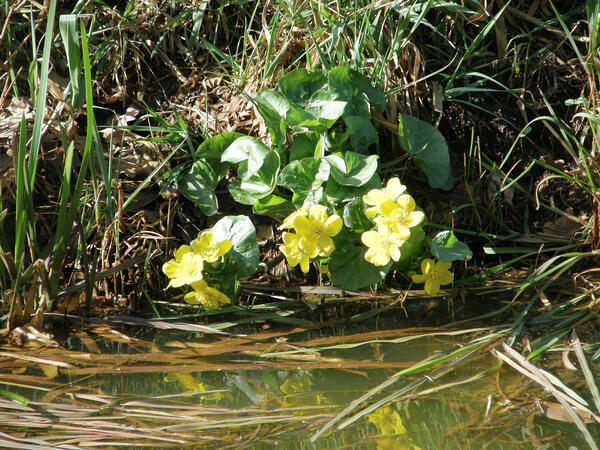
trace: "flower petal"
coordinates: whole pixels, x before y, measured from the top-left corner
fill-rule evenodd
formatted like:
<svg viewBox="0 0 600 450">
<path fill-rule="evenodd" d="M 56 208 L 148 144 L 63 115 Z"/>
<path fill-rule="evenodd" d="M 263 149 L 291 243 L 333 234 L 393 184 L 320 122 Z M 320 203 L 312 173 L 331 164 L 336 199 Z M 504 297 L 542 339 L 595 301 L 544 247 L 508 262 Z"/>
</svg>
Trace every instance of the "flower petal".
<svg viewBox="0 0 600 450">
<path fill-rule="evenodd" d="M 414 200 L 412 196 L 408 194 L 402 194 L 396 201 L 397 204 L 402 208 L 408 212 L 412 212 L 414 209 L 416 205 Z"/>
<path fill-rule="evenodd" d="M 307 273 L 309 270 L 309 258 L 307 257 L 305 257 L 301 259 L 300 263 L 300 267 L 303 273 Z"/>
<path fill-rule="evenodd" d="M 189 246 L 185 245 L 182 245 L 174 252 L 175 260 L 179 262 L 180 262 L 184 254 L 188 253 L 191 251 Z"/>
<path fill-rule="evenodd" d="M 343 221 L 341 217 L 337 214 L 333 214 L 332 216 L 328 218 L 324 225 L 325 232 L 328 236 L 332 237 L 338 234 L 341 230 L 343 225 Z"/>
<path fill-rule="evenodd" d="M 305 252 L 309 258 L 315 258 L 319 252 L 318 242 L 313 239 L 311 235 L 310 237 L 305 236 L 301 236 L 299 242 L 298 246 L 301 250 Z"/>
<path fill-rule="evenodd" d="M 394 177 L 389 180 L 386 185 L 386 189 L 389 194 L 391 198 L 395 199 L 399 197 L 400 195 L 406 191 L 406 186 L 402 185 L 399 179 L 400 178 Z"/>
<path fill-rule="evenodd" d="M 416 274 L 412 275 L 412 281 L 420 284 L 425 282 L 426 280 L 426 276 L 421 274 Z"/>
<path fill-rule="evenodd" d="M 328 236 L 323 235 L 318 239 L 317 244 L 320 256 L 329 256 L 334 251 L 335 247 L 333 240 Z"/>
<path fill-rule="evenodd" d="M 425 216 L 423 212 L 419 211 L 414 211 L 407 215 L 403 221 L 404 225 L 408 227 L 413 227 L 418 225 L 423 221 Z"/>
<path fill-rule="evenodd" d="M 363 202 L 368 205 L 375 206 L 373 205 L 378 205 L 384 201 L 386 200 L 386 196 L 384 192 L 382 190 L 378 189 L 371 189 L 367 194 L 363 196 Z"/>
<path fill-rule="evenodd" d="M 308 218 L 304 216 L 297 216 L 294 221 L 294 227 L 297 233 L 301 235 L 308 235 L 312 234 L 313 228 Z"/>
<path fill-rule="evenodd" d="M 399 247 L 396 245 L 390 245 L 389 250 L 389 254 L 392 260 L 397 261 L 400 259 L 401 253 Z"/>
<path fill-rule="evenodd" d="M 362 233 L 361 237 L 361 241 L 368 247 L 373 247 L 381 245 L 381 239 L 380 234 L 373 230 L 371 230 L 363 233 Z"/>
<path fill-rule="evenodd" d="M 327 220 L 327 210 L 325 206 L 317 204 L 318 205 L 313 205 L 310 209 L 309 214 L 312 219 L 318 222 L 323 223 Z"/>
<path fill-rule="evenodd" d="M 434 264 L 433 260 L 429 259 L 423 259 L 423 261 L 421 263 L 421 270 L 424 275 L 427 275 L 433 269 L 434 265 Z"/>
<path fill-rule="evenodd" d="M 425 283 L 425 292 L 430 295 L 434 295 L 440 292 L 440 283 L 434 280 L 430 279 L 428 279 Z"/>
</svg>

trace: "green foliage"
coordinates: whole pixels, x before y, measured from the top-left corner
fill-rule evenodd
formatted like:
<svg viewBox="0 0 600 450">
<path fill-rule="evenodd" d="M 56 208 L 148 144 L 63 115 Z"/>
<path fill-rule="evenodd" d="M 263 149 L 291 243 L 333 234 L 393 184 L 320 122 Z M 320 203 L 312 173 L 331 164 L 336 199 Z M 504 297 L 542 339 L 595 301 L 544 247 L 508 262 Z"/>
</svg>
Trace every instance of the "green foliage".
<svg viewBox="0 0 600 450">
<path fill-rule="evenodd" d="M 309 205 L 325 205 L 333 218 L 347 227 L 336 240 L 336 250 L 329 257 L 332 282 L 343 289 L 355 289 L 380 282 L 393 266 L 399 268 L 422 254 L 425 241 L 423 227 L 417 226 L 423 219 L 423 212 L 414 212 L 415 203 L 410 196 L 399 197 L 406 188 L 396 179 L 393 187 L 383 188 L 378 172 L 378 155 L 368 153 L 370 146 L 378 142 L 377 133 L 371 121 L 371 110 L 385 108 L 385 96 L 372 86 L 367 78 L 346 66 L 339 66 L 328 71 L 300 69 L 289 72 L 280 79 L 274 90 L 264 88 L 253 100 L 271 135 L 271 148 L 252 137 L 229 133 L 211 138 L 202 144 L 195 153 L 196 162 L 182 169 L 178 176 L 178 189 L 207 215 L 215 215 L 219 208 L 214 190 L 230 167 L 238 173 L 229 184 L 229 191 L 236 202 L 253 206 L 254 213 L 267 215 L 279 220 L 289 217 L 288 228 L 295 228 L 293 212 L 300 209 L 304 218 L 297 224 L 304 233 L 313 233 L 310 239 L 317 239 L 320 220 L 308 214 Z M 449 190 L 453 183 L 446 142 L 437 129 L 411 116 L 402 116 L 400 139 L 405 148 L 424 169 L 432 186 Z M 248 238 L 251 223 L 241 216 L 221 219 L 213 229 L 216 238 L 234 241 L 234 249 L 227 254 L 235 266 L 244 269 L 233 278 L 248 277 L 257 269 L 258 249 L 253 247 L 252 258 L 236 249 L 236 239 L 243 235 L 247 245 L 256 237 Z M 302 261 L 303 270 L 308 270 L 307 262 L 316 255 L 306 253 L 313 247 L 298 234 L 288 234 L 285 253 L 296 265 Z M 384 227 L 367 213 L 363 197 L 373 189 L 381 191 L 373 195 L 390 196 L 391 204 L 375 205 Z M 218 284 L 224 287 L 232 269 L 222 269 Z M 371 247 L 365 261 L 366 248 L 360 241 L 365 232 Z M 396 242 L 389 247 L 384 243 L 385 235 Z M 393 228 L 394 221 L 400 221 L 399 228 Z M 225 292 L 236 291 L 230 285 Z"/>
<path fill-rule="evenodd" d="M 366 248 L 358 242 L 354 243 L 348 243 L 346 237 L 340 237 L 336 243 L 336 250 L 330 259 L 329 266 L 332 281 L 334 285 L 347 290 L 357 289 L 377 283 L 384 279 L 386 275 L 392 266 L 391 262 L 385 266 L 379 267 L 369 263 L 365 260 L 364 256 Z"/>
<path fill-rule="evenodd" d="M 256 238 L 256 232 L 254 226 L 248 217 L 239 215 L 241 216 L 227 216 L 217 222 L 210 230 L 218 241 L 230 240 L 232 244 L 232 248 L 225 254 L 226 262 L 224 265 L 234 267 L 238 279 L 244 279 L 249 277 L 256 272 L 259 262 L 259 251 Z"/>
<path fill-rule="evenodd" d="M 436 128 L 425 122 L 413 116 L 407 115 L 401 115 L 400 120 L 399 132 L 400 142 L 403 148 L 412 155 L 418 167 L 420 167 L 426 175 L 431 186 L 435 188 L 446 190 L 450 190 L 454 184 L 447 144 L 443 136 Z"/>
<path fill-rule="evenodd" d="M 432 240 L 431 249 L 432 254 L 438 259 L 442 261 L 471 260 L 473 254 L 466 244 L 457 239 L 452 231 L 442 231 L 435 236 Z"/>
</svg>

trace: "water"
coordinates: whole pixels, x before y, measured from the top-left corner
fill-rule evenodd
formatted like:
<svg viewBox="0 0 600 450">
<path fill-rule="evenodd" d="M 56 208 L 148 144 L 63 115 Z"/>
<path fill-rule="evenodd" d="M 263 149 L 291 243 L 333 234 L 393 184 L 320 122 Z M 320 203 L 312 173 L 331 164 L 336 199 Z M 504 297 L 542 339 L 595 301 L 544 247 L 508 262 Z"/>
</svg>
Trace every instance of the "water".
<svg viewBox="0 0 600 450">
<path fill-rule="evenodd" d="M 434 365 L 418 372 L 392 377 L 438 351 L 452 351 L 486 332 L 480 330 L 452 336 L 447 329 L 382 329 L 380 323 L 350 327 L 321 327 L 311 330 L 272 328 L 264 330 L 245 329 L 247 336 L 209 336 L 172 330 L 141 334 L 133 339 L 134 329 L 119 331 L 103 326 L 70 333 L 65 341 L 71 349 L 55 349 L 15 350 L 22 356 L 32 356 L 70 365 L 52 373 L 53 365 L 7 358 L 5 350 L 0 377 L 0 389 L 24 395 L 33 402 L 21 411 L 12 411 L 4 400 L 0 418 L 4 433 L 46 443 L 75 445 L 185 447 L 222 448 L 230 447 L 315 449 L 320 448 L 435 449 L 589 448 L 575 424 L 546 418 L 536 400 L 554 402 L 540 387 L 503 364 L 488 351 L 500 341 L 491 341 L 438 379 L 434 374 L 443 364 Z M 359 404 L 315 441 L 309 440 L 355 400 L 387 380 L 395 381 Z M 387 397 L 391 399 L 372 412 L 361 414 L 365 408 Z M 598 437 L 597 426 L 590 424 L 589 429 Z"/>
</svg>

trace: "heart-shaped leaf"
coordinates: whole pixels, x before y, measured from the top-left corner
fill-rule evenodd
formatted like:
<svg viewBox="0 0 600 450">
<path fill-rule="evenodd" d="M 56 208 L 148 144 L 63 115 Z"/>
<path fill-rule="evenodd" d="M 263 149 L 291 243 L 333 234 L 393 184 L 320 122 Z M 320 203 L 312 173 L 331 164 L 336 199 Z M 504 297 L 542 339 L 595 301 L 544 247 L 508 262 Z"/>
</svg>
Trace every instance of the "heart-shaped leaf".
<svg viewBox="0 0 600 450">
<path fill-rule="evenodd" d="M 441 261 L 445 261 L 448 262 L 458 260 L 470 260 L 473 256 L 472 252 L 466 244 L 457 239 L 452 231 L 442 231 L 435 236 L 432 240 L 431 247 L 431 251 L 434 256 Z"/>
<path fill-rule="evenodd" d="M 423 170 L 427 177 L 430 185 L 435 188 L 446 190 L 450 190 L 453 186 L 453 176 L 450 164 L 450 160 L 447 143 L 442 134 L 433 126 L 417 118 L 410 115 L 401 115 L 399 123 L 399 132 L 400 142 L 403 148 L 411 154 L 419 167 Z"/>
<path fill-rule="evenodd" d="M 256 174 L 263 164 L 264 159 L 269 153 L 269 149 L 261 142 L 254 138 L 248 136 L 244 136 L 235 140 L 223 153 L 221 157 L 221 161 L 227 161 L 233 163 L 239 163 L 238 174 L 242 180 L 247 180 Z"/>
<path fill-rule="evenodd" d="M 259 261 L 259 251 L 256 236 L 256 232 L 254 226 L 248 217 L 239 215 L 241 216 L 227 216 L 218 221 L 211 230 L 216 240 L 220 242 L 228 238 L 232 243 L 232 247 L 225 255 L 225 259 L 229 260 L 235 264 L 237 274 L 241 279 L 249 277 L 256 272 Z"/>
<path fill-rule="evenodd" d="M 317 189 L 321 184 L 329 178 L 330 168 L 329 164 L 326 160 L 312 157 L 294 161 L 287 165 L 280 173 L 278 184 L 282 186 L 286 187 L 295 193 L 301 193 Z"/>
<path fill-rule="evenodd" d="M 377 163 L 378 155 L 373 155 L 367 156 L 356 152 L 346 151 L 343 159 L 337 155 L 329 155 L 324 158 L 331 164 L 331 172 L 335 180 L 342 185 L 359 187 L 363 185 L 369 181 L 375 173 L 377 169 Z"/>
<path fill-rule="evenodd" d="M 229 190 L 234 199 L 239 202 L 244 204 L 253 205 L 257 200 L 266 196 L 272 192 L 276 186 L 279 169 L 279 154 L 275 151 L 271 151 L 267 155 L 262 166 L 256 174 L 244 180 L 234 180 L 230 186 Z"/>
<path fill-rule="evenodd" d="M 336 244 L 336 249 L 330 258 L 329 267 L 333 284 L 342 289 L 350 290 L 362 288 L 379 282 L 384 279 L 391 266 L 391 262 L 384 266 L 378 267 L 368 262 L 363 258 L 367 247 L 345 243 L 340 239 L 333 240 Z"/>
</svg>

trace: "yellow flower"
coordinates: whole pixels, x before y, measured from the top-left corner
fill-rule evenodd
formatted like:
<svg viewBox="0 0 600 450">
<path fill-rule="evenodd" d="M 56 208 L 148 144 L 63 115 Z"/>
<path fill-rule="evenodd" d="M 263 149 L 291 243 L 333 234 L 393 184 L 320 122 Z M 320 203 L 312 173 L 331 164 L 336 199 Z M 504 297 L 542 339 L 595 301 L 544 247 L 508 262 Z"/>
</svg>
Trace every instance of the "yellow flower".
<svg viewBox="0 0 600 450">
<path fill-rule="evenodd" d="M 424 220 L 424 213 L 420 211 L 414 211 L 416 204 L 412 196 L 408 194 L 403 194 L 395 201 L 388 200 L 382 203 L 379 207 L 380 216 L 373 220 L 377 223 L 393 227 L 395 233 L 399 233 L 403 230 L 419 225 Z"/>
<path fill-rule="evenodd" d="M 432 295 L 437 294 L 440 290 L 440 285 L 444 285 L 452 283 L 453 279 L 453 274 L 450 270 L 452 263 L 440 261 L 436 262 L 430 259 L 424 259 L 421 264 L 421 268 L 422 274 L 417 274 L 412 276 L 412 280 L 416 283 L 425 283 L 425 290 L 427 294 Z"/>
<path fill-rule="evenodd" d="M 329 256 L 335 248 L 332 238 L 340 232 L 343 224 L 342 218 L 335 213 L 329 218 L 325 207 L 321 205 L 313 205 L 306 216 L 302 215 L 296 216 L 293 223 L 295 229 L 300 238 L 297 246 L 306 253 L 311 258 L 318 256 Z"/>
<path fill-rule="evenodd" d="M 286 258 L 289 265 L 293 267 L 300 263 L 301 270 L 305 273 L 308 273 L 310 259 L 309 255 L 299 247 L 300 236 L 294 233 L 284 232 L 282 236 L 285 245 L 281 246 L 280 250 Z"/>
<path fill-rule="evenodd" d="M 191 246 L 192 250 L 197 253 L 200 254 L 205 262 L 216 262 L 219 258 L 230 250 L 232 245 L 231 241 L 227 239 L 219 243 L 217 243 L 213 233 L 209 231 L 203 231 L 197 240 L 192 241 Z"/>
<path fill-rule="evenodd" d="M 202 279 L 203 260 L 201 255 L 197 253 L 191 252 L 190 247 L 185 244 L 176 250 L 174 254 L 175 258 L 166 262 L 161 269 L 170 279 L 169 287 L 178 287 L 196 282 Z"/>
<path fill-rule="evenodd" d="M 377 231 L 373 230 L 362 233 L 361 240 L 368 248 L 365 254 L 365 259 L 372 264 L 376 266 L 384 266 L 389 263 L 390 259 L 398 261 L 400 257 L 400 247 L 410 236 L 409 230 L 404 230 L 399 233 L 395 233 L 391 228 L 379 223 Z"/>
<path fill-rule="evenodd" d="M 290 214 L 283 222 L 278 228 L 281 229 L 286 229 L 293 228 L 294 226 L 294 220 L 299 216 L 305 216 L 308 214 L 309 210 L 308 205 L 303 205 L 300 209 Z"/>
<path fill-rule="evenodd" d="M 230 299 L 224 294 L 218 290 L 209 286 L 208 285 L 205 280 L 200 280 L 190 284 L 194 290 L 186 295 L 184 298 L 187 303 L 192 304 L 202 304 L 205 309 L 217 309 L 223 304 L 227 304 L 231 303 Z"/>
<path fill-rule="evenodd" d="M 406 189 L 406 186 L 402 185 L 398 178 L 393 178 L 388 181 L 385 188 L 381 189 L 373 189 L 363 196 L 363 202 L 366 204 L 371 206 L 365 210 L 365 214 L 369 217 L 373 217 L 379 213 L 381 204 L 390 201 L 394 202 L 403 194 Z"/>
</svg>

